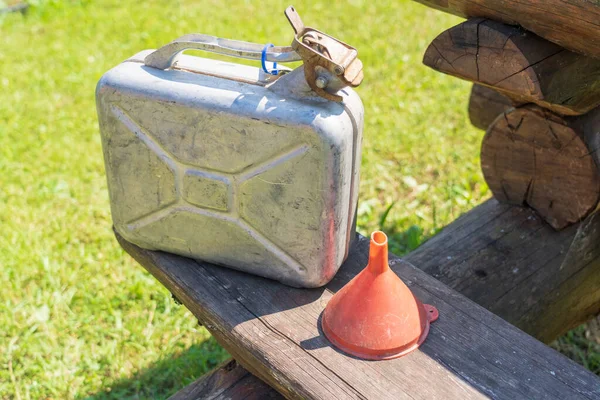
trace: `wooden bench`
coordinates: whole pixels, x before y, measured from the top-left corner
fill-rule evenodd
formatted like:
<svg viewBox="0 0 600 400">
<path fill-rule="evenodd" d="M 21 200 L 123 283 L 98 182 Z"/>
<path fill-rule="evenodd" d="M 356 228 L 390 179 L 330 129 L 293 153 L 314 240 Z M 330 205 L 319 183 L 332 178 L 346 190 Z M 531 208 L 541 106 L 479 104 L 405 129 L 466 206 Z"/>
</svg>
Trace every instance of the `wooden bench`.
<svg viewBox="0 0 600 400">
<path fill-rule="evenodd" d="M 368 241 L 361 237 L 333 281 L 324 288 L 308 290 L 294 289 L 268 280 L 170 254 L 143 250 L 117 237 L 123 247 L 174 294 L 235 358 L 178 392 L 173 399 L 365 398 L 420 399 L 521 398 L 600 399 L 600 379 L 542 343 L 547 343 L 600 312 L 600 177 L 598 173 L 600 136 L 600 5 L 595 2 L 549 1 L 417 0 L 427 5 L 471 19 L 442 33 L 427 49 L 423 63 L 439 71 L 474 82 L 469 112 L 473 125 L 487 130 L 482 149 L 482 165 L 485 177 L 497 200 L 491 199 L 458 219 L 436 236 L 402 259 L 391 255 L 391 266 L 422 300 L 437 307 L 441 318 L 432 325 L 430 335 L 418 351 L 396 360 L 376 362 L 358 360 L 332 348 L 319 329 L 319 317 L 329 298 L 366 265 Z"/>
<path fill-rule="evenodd" d="M 403 260 L 391 255 L 391 266 L 422 300 L 437 307 L 441 313 L 424 345 L 416 352 L 400 359 L 378 362 L 363 361 L 344 355 L 331 347 L 318 328 L 318 319 L 329 298 L 366 265 L 368 240 L 361 238 L 332 282 L 324 288 L 308 290 L 290 288 L 276 282 L 171 254 L 144 250 L 118 238 L 125 250 L 167 287 L 192 312 L 243 367 L 287 398 L 446 398 L 534 398 L 591 399 L 600 397 L 600 379 L 568 359 L 447 286 L 444 281 L 547 342 L 598 311 L 600 292 L 585 290 L 600 283 L 600 223 L 596 214 L 578 224 L 557 233 L 530 210 L 501 204 L 491 199 L 463 216 Z M 243 387 L 248 384 L 248 375 L 234 367 L 235 373 L 226 385 L 231 393 L 247 393 L 234 383 L 244 379 Z M 264 389 L 259 381 L 251 380 L 251 385 Z"/>
</svg>

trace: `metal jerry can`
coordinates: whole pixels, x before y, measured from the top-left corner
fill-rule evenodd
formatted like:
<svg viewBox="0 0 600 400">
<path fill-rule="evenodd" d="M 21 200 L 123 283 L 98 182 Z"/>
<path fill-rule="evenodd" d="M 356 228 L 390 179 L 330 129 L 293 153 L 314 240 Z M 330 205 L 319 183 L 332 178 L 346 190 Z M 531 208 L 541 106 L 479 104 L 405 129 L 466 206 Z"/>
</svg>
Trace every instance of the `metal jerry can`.
<svg viewBox="0 0 600 400">
<path fill-rule="evenodd" d="M 362 79 L 362 67 L 355 49 L 314 29 L 305 27 L 292 7 L 285 11 L 296 33 L 291 47 L 265 46 L 195 34 L 184 36 L 155 51 L 149 50 L 139 53 L 107 72 L 99 81 L 96 92 L 97 104 L 114 228 L 127 240 L 143 248 L 171 252 L 267 277 L 297 287 L 316 287 L 324 285 L 333 277 L 344 260 L 354 239 L 363 123 L 363 106 L 357 94 L 349 86 L 357 86 Z M 233 63 L 182 55 L 185 49 L 200 49 L 243 58 L 262 60 L 263 69 Z M 293 70 L 270 71 L 264 65 L 268 62 L 303 61 L 303 65 Z"/>
</svg>

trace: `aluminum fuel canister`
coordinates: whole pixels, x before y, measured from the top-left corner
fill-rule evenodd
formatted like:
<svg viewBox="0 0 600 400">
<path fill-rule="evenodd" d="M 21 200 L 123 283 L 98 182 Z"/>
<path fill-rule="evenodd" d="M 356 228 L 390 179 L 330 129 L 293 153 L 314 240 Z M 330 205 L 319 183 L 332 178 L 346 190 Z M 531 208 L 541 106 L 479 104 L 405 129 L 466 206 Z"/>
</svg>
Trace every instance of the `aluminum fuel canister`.
<svg viewBox="0 0 600 400">
<path fill-rule="evenodd" d="M 296 32 L 291 47 L 265 46 L 195 34 L 184 36 L 157 50 L 142 51 L 107 72 L 99 81 L 96 93 L 97 105 L 114 227 L 125 239 L 143 248 L 165 251 L 206 261 L 274 279 L 293 286 L 315 287 L 324 285 L 333 277 L 344 260 L 354 239 L 363 120 L 363 107 L 359 97 L 350 87 L 358 85 L 362 79 L 362 67 L 355 49 L 314 29 L 304 27 L 292 7 L 285 11 Z M 200 49 L 238 57 L 274 62 L 303 61 L 303 65 L 291 71 L 284 69 L 273 74 L 266 69 L 181 54 L 186 49 Z"/>
</svg>

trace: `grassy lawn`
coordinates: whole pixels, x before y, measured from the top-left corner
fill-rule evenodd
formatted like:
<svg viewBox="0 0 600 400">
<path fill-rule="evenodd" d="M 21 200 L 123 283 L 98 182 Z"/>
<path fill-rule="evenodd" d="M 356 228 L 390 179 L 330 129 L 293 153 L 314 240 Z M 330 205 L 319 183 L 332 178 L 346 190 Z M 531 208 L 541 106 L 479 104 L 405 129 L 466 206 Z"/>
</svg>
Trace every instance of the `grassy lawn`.
<svg viewBox="0 0 600 400">
<path fill-rule="evenodd" d="M 141 49 L 156 47 L 186 33 L 197 32 L 263 43 L 289 44 L 292 32 L 281 12 L 290 2 L 206 1 L 178 0 L 108 0 L 86 1 L 34 0 L 28 15 L 0 15 L 0 275 L 4 290 L 0 291 L 0 398 L 30 399 L 49 398 L 166 398 L 228 356 L 184 308 L 176 305 L 167 291 L 122 251 L 113 237 L 94 98 L 95 85 L 102 73 Z M 479 168 L 479 147 L 483 135 L 469 124 L 466 114 L 469 84 L 426 69 L 420 61 L 427 44 L 441 31 L 460 20 L 408 1 L 348 1 L 344 6 L 324 1 L 298 1 L 294 3 L 308 25 L 315 26 L 358 47 L 365 69 L 365 80 L 359 91 L 366 108 L 365 144 L 363 152 L 359 227 L 363 234 L 380 227 L 390 233 L 394 251 L 401 254 L 412 249 L 437 230 L 490 195 Z M 569 333 L 555 345 L 596 373 L 600 373 L 600 348 L 586 325 Z"/>
</svg>

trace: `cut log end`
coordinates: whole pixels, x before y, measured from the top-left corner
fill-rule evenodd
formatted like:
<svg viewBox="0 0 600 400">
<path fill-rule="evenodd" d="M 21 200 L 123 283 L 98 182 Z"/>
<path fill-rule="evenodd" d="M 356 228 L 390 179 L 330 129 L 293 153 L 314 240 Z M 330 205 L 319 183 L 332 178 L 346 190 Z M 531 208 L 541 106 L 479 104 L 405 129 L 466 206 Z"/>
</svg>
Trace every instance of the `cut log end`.
<svg viewBox="0 0 600 400">
<path fill-rule="evenodd" d="M 581 115 L 600 105 L 600 60 L 574 53 L 521 28 L 482 18 L 474 18 L 451 28 L 442 33 L 433 41 L 425 52 L 423 63 L 437 71 L 494 88 L 515 101 L 521 103 L 535 103 L 562 115 Z"/>
<path fill-rule="evenodd" d="M 463 17 L 484 17 L 512 25 L 519 25 L 536 34 L 567 49 L 593 57 L 600 58 L 600 25 L 596 23 L 600 18 L 600 7 L 598 1 L 532 0 L 528 1 L 516 0 L 451 0 L 415 0 L 421 3 L 437 9 Z"/>
<path fill-rule="evenodd" d="M 474 126 L 485 131 L 492 124 L 499 115 L 512 108 L 517 105 L 512 102 L 509 98 L 501 94 L 495 90 L 478 84 L 474 84 L 471 92 L 468 111 L 471 122 Z"/>
<path fill-rule="evenodd" d="M 594 161 L 582 136 L 562 118 L 549 111 L 530 105 L 522 108 L 510 110 L 499 116 L 489 128 L 482 143 L 481 162 L 484 177 L 494 195 L 498 200 L 512 204 L 525 205 L 535 209 L 554 229 L 561 229 L 582 219 L 595 209 L 600 198 L 600 178 Z"/>
</svg>

